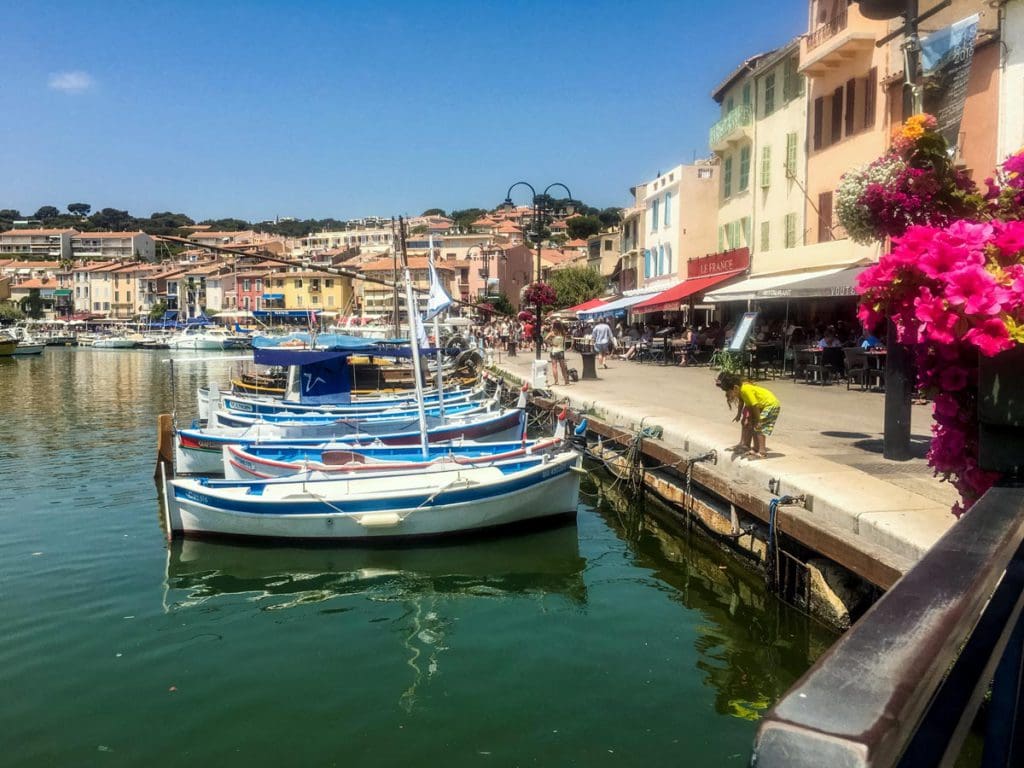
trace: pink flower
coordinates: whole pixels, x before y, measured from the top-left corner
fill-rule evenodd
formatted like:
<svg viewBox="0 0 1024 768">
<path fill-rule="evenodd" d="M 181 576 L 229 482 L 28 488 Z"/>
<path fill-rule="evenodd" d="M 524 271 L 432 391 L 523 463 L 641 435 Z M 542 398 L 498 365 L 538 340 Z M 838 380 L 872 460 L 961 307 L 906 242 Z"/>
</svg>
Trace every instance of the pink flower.
<svg viewBox="0 0 1024 768">
<path fill-rule="evenodd" d="M 997 222 L 995 228 L 995 234 L 992 241 L 1006 256 L 1015 256 L 1024 250 L 1024 222 L 1019 221 Z"/>
<path fill-rule="evenodd" d="M 968 370 L 960 366 L 949 366 L 941 369 L 939 376 L 939 385 L 942 390 L 946 392 L 951 392 L 961 390 L 967 386 L 968 378 Z M 938 406 L 936 406 L 936 413 L 938 410 Z"/>
<path fill-rule="evenodd" d="M 974 265 L 954 270 L 943 277 L 947 283 L 946 296 L 951 305 L 963 305 L 966 313 L 980 315 L 993 315 L 999 313 L 1002 295 L 993 275 L 981 267 Z"/>
<path fill-rule="evenodd" d="M 1002 320 L 994 317 L 983 321 L 977 326 L 969 330 L 965 335 L 965 339 L 979 349 L 980 352 L 986 356 L 990 357 L 1013 347 L 1013 342 L 1010 338 L 1006 327 Z"/>
<path fill-rule="evenodd" d="M 957 420 L 960 412 L 960 405 L 954 396 L 946 393 L 940 393 L 935 396 L 934 401 L 934 415 L 936 419 L 944 423 L 948 423 Z"/>
</svg>

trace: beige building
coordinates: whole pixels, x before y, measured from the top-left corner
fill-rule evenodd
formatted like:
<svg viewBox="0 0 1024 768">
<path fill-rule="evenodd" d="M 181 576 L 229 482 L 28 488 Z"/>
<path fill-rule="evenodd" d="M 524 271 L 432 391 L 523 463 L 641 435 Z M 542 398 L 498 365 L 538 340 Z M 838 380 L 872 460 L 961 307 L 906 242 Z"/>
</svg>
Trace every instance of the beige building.
<svg viewBox="0 0 1024 768">
<path fill-rule="evenodd" d="M 349 229 L 338 231 L 327 231 L 311 234 L 301 239 L 299 250 L 304 254 L 315 254 L 326 250 L 359 248 L 363 253 L 387 253 L 393 243 L 393 234 L 390 227 L 377 226 Z"/>
<path fill-rule="evenodd" d="M 66 260 L 72 258 L 71 239 L 78 231 L 71 229 L 13 229 L 0 233 L 0 258 L 10 258 L 14 257 L 39 259 Z"/>
<path fill-rule="evenodd" d="M 71 237 L 71 248 L 72 258 L 79 260 L 133 260 L 153 261 L 155 257 L 155 243 L 152 237 L 141 231 L 135 232 L 99 232 L 77 233 Z"/>
<path fill-rule="evenodd" d="M 630 208 L 623 210 L 621 225 L 620 251 L 621 263 L 617 288 L 619 293 L 638 288 L 643 268 L 643 257 L 646 241 L 646 185 L 640 184 L 629 189 L 635 201 Z"/>
<path fill-rule="evenodd" d="M 367 317 L 389 317 L 393 310 L 394 290 L 389 286 L 363 281 L 361 285 L 361 298 L 362 316 Z M 429 278 L 427 257 L 409 257 L 409 268 L 414 288 L 425 291 L 429 288 Z M 393 259 L 387 258 L 364 264 L 361 269 L 366 275 L 391 282 L 394 278 Z M 442 285 L 449 295 L 458 298 L 458 292 L 453 285 L 453 268 L 446 263 L 440 263 L 435 266 Z M 421 310 L 426 308 L 426 294 L 418 294 L 417 301 Z M 400 298 L 400 307 L 404 315 L 404 299 Z M 399 268 L 399 282 L 403 273 Z"/>
</svg>

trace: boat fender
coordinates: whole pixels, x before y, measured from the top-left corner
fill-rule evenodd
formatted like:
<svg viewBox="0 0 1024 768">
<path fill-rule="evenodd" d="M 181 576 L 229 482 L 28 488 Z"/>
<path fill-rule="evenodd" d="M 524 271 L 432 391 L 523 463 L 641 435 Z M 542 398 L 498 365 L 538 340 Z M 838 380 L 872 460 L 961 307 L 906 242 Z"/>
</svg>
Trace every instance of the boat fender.
<svg viewBox="0 0 1024 768">
<path fill-rule="evenodd" d="M 393 512 L 386 513 L 378 513 L 362 515 L 356 518 L 356 522 L 362 526 L 367 528 L 386 527 L 392 527 L 396 526 L 402 522 L 401 516 Z"/>
</svg>

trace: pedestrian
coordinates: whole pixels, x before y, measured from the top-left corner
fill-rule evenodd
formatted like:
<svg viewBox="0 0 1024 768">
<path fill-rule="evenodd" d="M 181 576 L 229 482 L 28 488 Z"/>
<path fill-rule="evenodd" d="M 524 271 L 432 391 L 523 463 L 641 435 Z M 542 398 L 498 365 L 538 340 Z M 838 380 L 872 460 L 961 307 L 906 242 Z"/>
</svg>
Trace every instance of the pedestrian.
<svg viewBox="0 0 1024 768">
<path fill-rule="evenodd" d="M 734 421 L 741 421 L 741 438 L 738 447 L 749 458 L 767 458 L 766 437 L 771 435 L 781 410 L 780 402 L 774 394 L 766 388 L 756 385 L 734 373 L 721 373 L 715 383 L 725 392 L 729 406 L 737 405 L 737 412 Z"/>
<path fill-rule="evenodd" d="M 595 349 L 598 355 L 598 362 L 602 368 L 607 369 L 606 358 L 610 351 L 613 337 L 611 329 L 606 320 L 602 319 L 594 326 L 592 333 L 592 337 Z"/>
<path fill-rule="evenodd" d="M 565 326 L 559 321 L 555 321 L 544 340 L 549 347 L 553 382 L 557 386 L 560 371 L 563 385 L 569 384 L 565 353 L 571 341 L 567 336 Z"/>
</svg>

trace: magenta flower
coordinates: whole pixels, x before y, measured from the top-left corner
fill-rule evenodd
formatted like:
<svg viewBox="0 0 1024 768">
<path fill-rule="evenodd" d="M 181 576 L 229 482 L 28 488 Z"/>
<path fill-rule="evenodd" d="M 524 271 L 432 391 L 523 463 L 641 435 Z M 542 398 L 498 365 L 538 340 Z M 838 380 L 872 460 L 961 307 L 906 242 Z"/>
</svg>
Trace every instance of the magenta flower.
<svg viewBox="0 0 1024 768">
<path fill-rule="evenodd" d="M 1015 256 L 1024 250 L 1024 222 L 1018 221 L 997 223 L 996 231 L 992 241 L 1006 256 Z"/>
<path fill-rule="evenodd" d="M 968 372 L 965 368 L 958 366 L 952 366 L 941 369 L 939 376 L 939 385 L 942 390 L 946 392 L 952 392 L 962 390 L 967 386 L 968 380 Z"/>
<path fill-rule="evenodd" d="M 969 330 L 965 335 L 965 339 L 979 349 L 983 355 L 991 357 L 1014 346 L 1006 327 L 1002 320 L 994 317 L 983 321 L 977 326 Z"/>
<path fill-rule="evenodd" d="M 946 296 L 951 305 L 963 305 L 965 313 L 979 315 L 993 315 L 998 313 L 1003 296 L 993 275 L 981 267 L 974 265 L 958 268 L 944 276 L 947 285 Z"/>
</svg>

